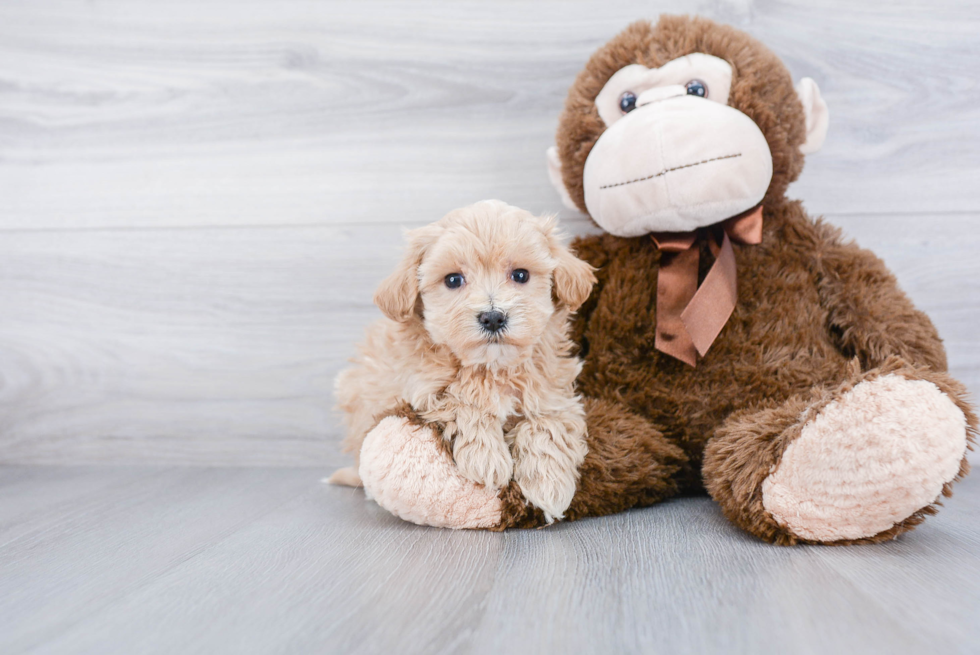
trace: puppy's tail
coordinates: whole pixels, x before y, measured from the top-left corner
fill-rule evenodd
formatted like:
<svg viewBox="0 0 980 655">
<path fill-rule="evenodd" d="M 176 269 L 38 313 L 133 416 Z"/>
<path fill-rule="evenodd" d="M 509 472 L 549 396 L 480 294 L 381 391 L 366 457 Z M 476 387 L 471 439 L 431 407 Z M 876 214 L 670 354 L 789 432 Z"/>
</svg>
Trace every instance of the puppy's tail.
<svg viewBox="0 0 980 655">
<path fill-rule="evenodd" d="M 353 467 L 347 467 L 336 470 L 329 478 L 324 479 L 321 481 L 330 484 L 354 487 L 359 487 L 363 486 L 360 477 Z"/>
</svg>

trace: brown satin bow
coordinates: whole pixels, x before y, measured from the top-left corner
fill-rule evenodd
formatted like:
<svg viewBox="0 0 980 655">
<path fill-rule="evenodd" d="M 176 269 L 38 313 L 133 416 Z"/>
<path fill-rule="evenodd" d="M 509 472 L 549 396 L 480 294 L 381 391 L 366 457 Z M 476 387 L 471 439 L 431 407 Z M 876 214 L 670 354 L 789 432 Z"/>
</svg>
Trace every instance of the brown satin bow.
<svg viewBox="0 0 980 655">
<path fill-rule="evenodd" d="M 655 348 L 692 366 L 696 366 L 696 354 L 704 355 L 718 335 L 734 310 L 737 298 L 736 263 L 731 241 L 752 245 L 761 243 L 763 222 L 761 205 L 749 211 L 698 231 L 678 233 L 658 233 L 651 235 L 655 243 L 663 252 L 658 276 Z M 716 260 L 699 288 L 698 281 L 700 246 L 699 236 L 705 237 Z M 713 228 L 721 227 L 721 243 L 719 246 Z"/>
</svg>

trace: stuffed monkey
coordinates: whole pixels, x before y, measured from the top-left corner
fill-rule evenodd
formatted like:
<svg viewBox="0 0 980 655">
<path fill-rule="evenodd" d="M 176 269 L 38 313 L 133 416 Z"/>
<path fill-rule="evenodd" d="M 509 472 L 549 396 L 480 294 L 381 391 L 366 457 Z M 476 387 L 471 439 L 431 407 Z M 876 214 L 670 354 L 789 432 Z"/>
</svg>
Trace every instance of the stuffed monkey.
<svg viewBox="0 0 980 655">
<path fill-rule="evenodd" d="M 843 239 L 838 229 L 808 216 L 800 202 L 785 198 L 786 187 L 800 175 L 805 155 L 819 149 L 827 132 L 828 112 L 815 83 L 807 78 L 794 87 L 789 72 L 775 55 L 744 32 L 700 18 L 664 16 L 655 24 L 643 21 L 632 24 L 593 55 L 570 89 L 547 166 L 565 204 L 587 213 L 605 233 L 576 240 L 574 250 L 597 269 L 598 285 L 576 316 L 573 333 L 585 365 L 577 381 L 587 412 L 589 451 L 579 471 L 578 487 L 564 521 L 651 505 L 677 494 L 708 492 L 733 523 L 767 542 L 845 544 L 886 541 L 920 524 L 968 470 L 966 453 L 978 423 L 962 385 L 948 375 L 943 345 L 928 317 L 916 310 L 878 257 Z M 545 525 L 544 513 L 525 500 L 517 483 L 491 490 L 459 476 L 437 430 L 403 406 L 381 415 L 362 448 L 360 473 L 368 494 L 389 511 L 414 522 L 447 527 L 500 529 Z"/>
</svg>

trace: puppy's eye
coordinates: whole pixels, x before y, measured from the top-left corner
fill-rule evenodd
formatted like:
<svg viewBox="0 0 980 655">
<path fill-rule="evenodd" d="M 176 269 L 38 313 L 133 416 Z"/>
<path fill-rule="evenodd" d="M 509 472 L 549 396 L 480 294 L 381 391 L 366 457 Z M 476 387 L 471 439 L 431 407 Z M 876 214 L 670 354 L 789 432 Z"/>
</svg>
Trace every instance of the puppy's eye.
<svg viewBox="0 0 980 655">
<path fill-rule="evenodd" d="M 516 269 L 511 272 L 510 278 L 514 281 L 521 284 L 527 283 L 530 277 L 529 272 L 525 269 Z"/>
<path fill-rule="evenodd" d="M 707 89 L 705 84 L 699 80 L 694 79 L 688 82 L 686 85 L 687 94 L 703 98 L 707 96 Z"/>
<path fill-rule="evenodd" d="M 451 289 L 455 289 L 459 288 L 464 284 L 465 280 L 462 274 L 458 273 L 447 274 L 444 280 L 445 286 Z"/>
<path fill-rule="evenodd" d="M 626 91 L 620 96 L 619 107 L 624 114 L 631 112 L 635 107 L 637 98 L 635 94 L 629 91 Z"/>
</svg>

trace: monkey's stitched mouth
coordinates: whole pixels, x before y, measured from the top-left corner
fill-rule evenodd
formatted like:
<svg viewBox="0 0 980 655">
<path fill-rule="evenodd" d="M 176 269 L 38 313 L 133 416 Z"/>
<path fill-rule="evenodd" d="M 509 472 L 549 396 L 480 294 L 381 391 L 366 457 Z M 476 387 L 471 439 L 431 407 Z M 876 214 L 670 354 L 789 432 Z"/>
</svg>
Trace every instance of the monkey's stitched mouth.
<svg viewBox="0 0 980 655">
<path fill-rule="evenodd" d="M 743 153 L 736 153 L 712 158 L 663 170 L 657 173 L 643 177 L 627 181 L 600 186 L 600 190 L 623 186 L 648 180 L 663 176 L 671 172 L 696 166 L 712 162 L 717 161 L 741 157 Z"/>
</svg>

